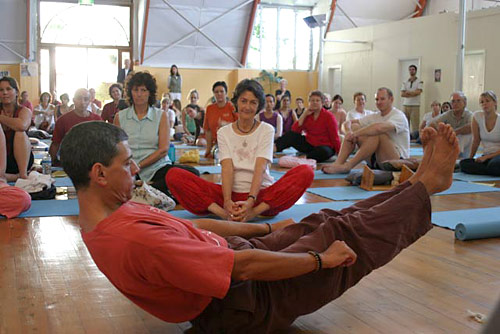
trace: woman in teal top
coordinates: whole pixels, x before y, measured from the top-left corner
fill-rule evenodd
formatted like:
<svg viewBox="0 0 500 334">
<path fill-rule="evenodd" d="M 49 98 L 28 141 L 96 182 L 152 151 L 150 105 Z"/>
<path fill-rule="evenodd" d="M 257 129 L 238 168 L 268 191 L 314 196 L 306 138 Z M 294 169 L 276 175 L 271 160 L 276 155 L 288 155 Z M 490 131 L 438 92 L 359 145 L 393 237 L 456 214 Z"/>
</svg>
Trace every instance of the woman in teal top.
<svg viewBox="0 0 500 334">
<path fill-rule="evenodd" d="M 156 100 L 156 95 L 157 87 L 155 79 L 148 72 L 138 72 L 131 77 L 126 87 L 130 104 L 130 107 L 119 112 L 117 117 L 114 120 L 114 124 L 124 129 L 129 137 L 128 141 L 133 155 L 133 159 L 139 167 L 141 171 L 136 175 L 145 182 L 151 183 L 152 186 L 168 194 L 168 189 L 165 183 L 165 175 L 172 166 L 167 154 L 170 145 L 168 119 L 165 111 L 154 107 Z M 188 170 L 198 175 L 200 174 L 194 167 L 177 165 L 174 167 L 180 167 Z"/>
</svg>

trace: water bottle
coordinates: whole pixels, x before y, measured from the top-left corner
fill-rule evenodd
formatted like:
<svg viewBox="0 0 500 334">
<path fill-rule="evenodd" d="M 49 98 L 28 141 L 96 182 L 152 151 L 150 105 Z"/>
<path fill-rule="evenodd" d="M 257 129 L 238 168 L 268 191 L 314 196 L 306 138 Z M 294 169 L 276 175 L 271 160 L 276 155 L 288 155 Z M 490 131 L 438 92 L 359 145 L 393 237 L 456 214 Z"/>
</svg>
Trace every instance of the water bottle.
<svg viewBox="0 0 500 334">
<path fill-rule="evenodd" d="M 215 165 L 219 165 L 220 161 L 219 160 L 219 151 L 217 146 L 216 146 L 213 151 L 213 155 L 214 163 Z"/>
<path fill-rule="evenodd" d="M 175 147 L 173 143 L 170 143 L 169 150 L 168 149 L 168 154 L 169 160 L 173 163 L 175 162 L 176 156 Z"/>
<path fill-rule="evenodd" d="M 47 175 L 51 175 L 51 166 L 52 162 L 51 157 L 49 153 L 47 153 L 42 159 L 41 163 L 42 169 L 42 173 Z"/>
</svg>

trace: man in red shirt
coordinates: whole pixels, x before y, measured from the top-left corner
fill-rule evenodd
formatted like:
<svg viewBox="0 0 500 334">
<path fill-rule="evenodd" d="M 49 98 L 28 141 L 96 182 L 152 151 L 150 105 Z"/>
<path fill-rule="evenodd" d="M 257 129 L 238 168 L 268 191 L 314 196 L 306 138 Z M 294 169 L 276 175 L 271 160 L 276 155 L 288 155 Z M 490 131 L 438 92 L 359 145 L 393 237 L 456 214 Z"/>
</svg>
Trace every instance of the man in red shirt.
<svg viewBox="0 0 500 334">
<path fill-rule="evenodd" d="M 102 120 L 100 116 L 91 112 L 87 109 L 90 102 L 90 94 L 88 90 L 84 88 L 81 88 L 76 91 L 73 99 L 74 105 L 74 109 L 71 111 L 61 116 L 57 119 L 53 133 L 52 142 L 49 149 L 49 153 L 51 157 L 53 165 L 59 165 L 58 154 L 61 143 L 67 132 L 75 125 L 83 122 L 95 120 Z"/>
<path fill-rule="evenodd" d="M 209 158 L 213 158 L 212 153 L 212 148 L 217 142 L 217 132 L 220 127 L 233 122 L 237 120 L 237 114 L 235 113 L 235 109 L 231 102 L 227 101 L 227 84 L 223 81 L 218 81 L 213 84 L 212 90 L 215 98 L 215 103 L 211 104 L 207 107 L 203 126 L 207 143 L 205 157 Z"/>
<path fill-rule="evenodd" d="M 180 219 L 151 206 L 129 202 L 138 167 L 133 161 L 126 134 L 122 129 L 106 122 L 87 122 L 74 126 L 66 136 L 61 148 L 61 161 L 76 188 L 80 210 L 79 222 L 83 239 L 97 266 L 118 289 L 135 304 L 164 321 L 173 322 L 190 321 L 199 333 L 269 333 L 288 328 L 298 316 L 313 312 L 339 296 L 373 270 L 387 263 L 398 253 L 432 228 L 430 195 L 447 189 L 451 184 L 455 161 L 458 155 L 458 142 L 451 126 L 440 124 L 438 131 L 429 128 L 422 133 L 424 157 L 418 171 L 406 182 L 386 192 L 339 211 L 325 209 L 310 215 L 297 224 L 286 220 L 275 224 L 254 224 L 206 219 L 192 221 Z"/>
</svg>

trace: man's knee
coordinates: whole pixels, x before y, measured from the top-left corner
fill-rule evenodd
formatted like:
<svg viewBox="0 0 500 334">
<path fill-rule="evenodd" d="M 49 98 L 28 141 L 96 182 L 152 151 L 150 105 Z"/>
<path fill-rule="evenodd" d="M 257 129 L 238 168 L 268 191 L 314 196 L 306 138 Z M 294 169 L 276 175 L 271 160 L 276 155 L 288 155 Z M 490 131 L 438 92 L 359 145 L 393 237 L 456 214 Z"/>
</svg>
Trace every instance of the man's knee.
<svg viewBox="0 0 500 334">
<path fill-rule="evenodd" d="M 23 131 L 16 131 L 14 135 L 14 140 L 15 142 L 20 141 L 24 142 L 29 140 L 27 133 Z"/>
</svg>

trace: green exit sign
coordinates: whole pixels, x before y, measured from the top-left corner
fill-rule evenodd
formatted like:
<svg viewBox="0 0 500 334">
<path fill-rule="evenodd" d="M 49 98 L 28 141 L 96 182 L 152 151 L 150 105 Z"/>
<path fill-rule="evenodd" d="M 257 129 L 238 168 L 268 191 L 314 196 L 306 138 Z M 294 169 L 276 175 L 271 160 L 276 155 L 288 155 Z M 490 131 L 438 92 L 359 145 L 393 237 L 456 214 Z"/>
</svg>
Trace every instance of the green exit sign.
<svg viewBox="0 0 500 334">
<path fill-rule="evenodd" d="M 94 0 L 79 0 L 79 5 L 94 5 Z"/>
</svg>

